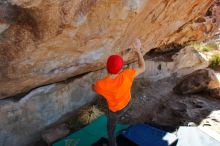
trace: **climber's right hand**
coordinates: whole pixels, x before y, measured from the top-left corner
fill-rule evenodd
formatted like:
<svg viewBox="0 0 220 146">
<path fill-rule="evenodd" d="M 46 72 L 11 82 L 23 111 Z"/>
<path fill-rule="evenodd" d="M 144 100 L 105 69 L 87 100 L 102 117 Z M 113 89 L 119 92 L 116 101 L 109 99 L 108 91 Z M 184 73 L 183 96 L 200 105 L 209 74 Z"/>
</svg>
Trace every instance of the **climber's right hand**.
<svg viewBox="0 0 220 146">
<path fill-rule="evenodd" d="M 140 39 L 138 39 L 136 38 L 132 45 L 133 46 L 133 50 L 136 52 L 141 52 L 141 43 Z"/>
</svg>

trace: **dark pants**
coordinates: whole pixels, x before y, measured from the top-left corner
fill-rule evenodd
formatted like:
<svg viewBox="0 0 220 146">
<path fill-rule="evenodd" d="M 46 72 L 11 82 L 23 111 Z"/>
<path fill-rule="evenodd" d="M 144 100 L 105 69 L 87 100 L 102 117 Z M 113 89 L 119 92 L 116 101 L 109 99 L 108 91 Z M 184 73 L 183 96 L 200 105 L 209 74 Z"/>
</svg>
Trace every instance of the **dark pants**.
<svg viewBox="0 0 220 146">
<path fill-rule="evenodd" d="M 122 110 L 115 112 L 113 112 L 109 110 L 108 115 L 107 127 L 108 133 L 109 142 L 109 146 L 117 146 L 116 141 L 116 136 L 115 129 L 116 125 L 120 118 L 121 117 L 125 114 L 126 111 L 130 108 L 132 104 L 132 100 L 131 99 L 127 106 L 122 109 Z"/>
</svg>

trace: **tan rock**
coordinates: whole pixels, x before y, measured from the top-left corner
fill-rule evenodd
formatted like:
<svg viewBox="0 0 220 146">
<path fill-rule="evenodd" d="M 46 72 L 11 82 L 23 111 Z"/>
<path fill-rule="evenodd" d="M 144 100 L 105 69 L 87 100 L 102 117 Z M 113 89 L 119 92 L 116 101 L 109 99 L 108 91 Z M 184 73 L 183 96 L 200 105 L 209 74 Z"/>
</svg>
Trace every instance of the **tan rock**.
<svg viewBox="0 0 220 146">
<path fill-rule="evenodd" d="M 91 0 L 22 0 L 7 0 L 7 7 L 1 6 L 6 4 L 0 4 L 0 11 L 5 10 L 0 15 L 0 22 L 11 24 L 9 28 L 1 34 L 0 47 L 0 99 L 4 98 L 28 91 L 34 87 L 59 81 L 87 72 L 96 70 L 103 67 L 106 59 L 110 54 L 120 52 L 129 47 L 134 38 L 139 37 L 143 43 L 144 53 L 154 48 L 174 42 L 180 44 L 192 40 L 202 40 L 207 37 L 207 33 L 212 34 L 216 27 L 216 24 L 211 24 L 213 29 L 206 29 L 207 22 L 193 22 L 194 19 L 204 16 L 214 0 L 196 0 L 174 1 L 152 0 L 125 0 L 121 1 L 117 0 L 107 0 L 103 1 Z M 130 55 L 129 61 L 133 61 L 133 55 Z"/>
<path fill-rule="evenodd" d="M 187 48 L 181 49 L 181 50 L 177 55 L 173 56 L 174 63 L 174 67 L 173 68 L 174 72 L 177 72 L 177 75 L 180 76 L 186 75 L 191 73 L 197 70 L 202 69 L 203 69 L 209 66 L 210 63 L 209 62 L 205 55 L 199 52 L 193 48 L 189 47 L 185 47 Z"/>
<path fill-rule="evenodd" d="M 23 6 L 21 7 L 28 8 L 35 7 L 39 6 L 42 1 L 43 0 L 7 0 L 14 5 Z"/>
</svg>

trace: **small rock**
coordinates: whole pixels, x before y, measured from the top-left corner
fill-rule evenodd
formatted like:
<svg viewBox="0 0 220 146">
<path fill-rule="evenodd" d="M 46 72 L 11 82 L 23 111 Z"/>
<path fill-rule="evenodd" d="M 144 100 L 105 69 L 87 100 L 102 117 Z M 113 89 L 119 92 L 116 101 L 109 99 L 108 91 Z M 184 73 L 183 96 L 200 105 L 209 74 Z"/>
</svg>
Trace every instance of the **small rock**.
<svg viewBox="0 0 220 146">
<path fill-rule="evenodd" d="M 198 126 L 193 122 L 189 122 L 188 125 L 189 127 L 193 127 Z"/>
<path fill-rule="evenodd" d="M 49 144 L 51 144 L 55 141 L 64 137 L 68 135 L 70 131 L 68 128 L 66 128 L 65 124 L 63 124 L 55 128 L 53 128 L 43 132 L 41 135 L 44 141 L 45 141 Z"/>
</svg>

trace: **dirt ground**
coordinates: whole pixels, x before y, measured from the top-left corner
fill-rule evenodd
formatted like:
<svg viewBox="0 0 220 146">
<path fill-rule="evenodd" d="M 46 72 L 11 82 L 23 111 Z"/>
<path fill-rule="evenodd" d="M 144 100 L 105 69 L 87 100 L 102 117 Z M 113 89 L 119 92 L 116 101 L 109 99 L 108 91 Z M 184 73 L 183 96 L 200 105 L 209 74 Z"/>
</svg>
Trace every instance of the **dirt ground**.
<svg viewBox="0 0 220 146">
<path fill-rule="evenodd" d="M 220 110 L 220 99 L 211 98 L 208 95 L 200 94 L 183 96 L 177 95 L 173 92 L 173 87 L 175 86 L 179 79 L 174 76 L 160 80 L 156 82 L 151 82 L 145 79 L 138 79 L 134 81 L 132 89 L 132 93 L 133 103 L 131 107 L 120 119 L 120 123 L 134 124 L 139 123 L 148 123 L 155 124 L 163 126 L 169 126 L 173 127 L 177 129 L 179 126 L 188 125 L 188 123 L 192 122 L 199 125 L 202 120 L 208 118 L 208 116 L 211 112 L 216 110 Z M 87 126 L 79 122 L 79 114 L 71 115 L 71 118 L 65 122 L 68 128 L 73 132 L 85 126 Z M 108 108 L 105 99 L 100 96 L 92 105 L 95 105 L 99 109 L 107 114 Z M 41 140 L 35 146 L 46 146 L 46 143 Z M 91 106 L 91 105 L 83 107 L 83 110 Z"/>
</svg>

